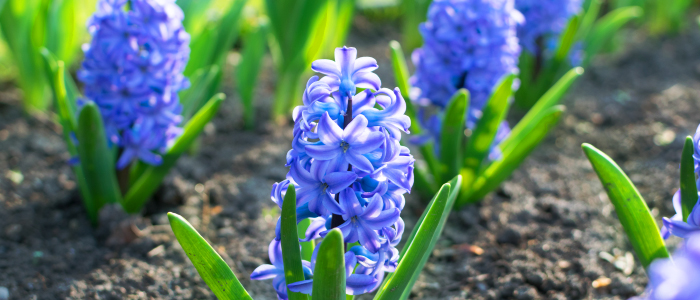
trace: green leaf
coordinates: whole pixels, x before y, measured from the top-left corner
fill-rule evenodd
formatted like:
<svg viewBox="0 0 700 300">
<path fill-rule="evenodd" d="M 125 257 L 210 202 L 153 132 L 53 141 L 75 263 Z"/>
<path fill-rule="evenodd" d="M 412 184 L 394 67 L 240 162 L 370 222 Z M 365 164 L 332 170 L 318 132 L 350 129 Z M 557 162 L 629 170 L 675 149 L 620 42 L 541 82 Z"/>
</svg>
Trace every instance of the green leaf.
<svg viewBox="0 0 700 300">
<path fill-rule="evenodd" d="M 249 130 L 253 129 L 255 122 L 255 113 L 253 100 L 255 88 L 265 52 L 267 37 L 267 24 L 261 23 L 250 31 L 243 39 L 243 47 L 241 60 L 236 70 L 236 77 L 238 90 L 240 95 L 244 110 L 244 115 L 245 128 Z"/>
<path fill-rule="evenodd" d="M 188 121 L 206 102 L 205 101 L 211 98 L 214 94 L 217 88 L 217 84 L 221 77 L 221 68 L 217 65 L 212 65 L 198 70 L 191 77 L 191 87 L 185 90 L 180 93 L 180 101 L 183 107 L 182 114 L 184 121 Z"/>
<path fill-rule="evenodd" d="M 285 195 L 282 207 L 281 220 L 281 244 L 286 283 L 289 284 L 305 280 L 304 274 L 302 266 L 302 262 L 299 239 L 299 235 L 297 230 L 296 197 L 295 189 L 294 185 L 290 185 Z M 300 293 L 292 292 L 288 290 L 289 300 L 304 300 L 308 299 L 307 295 Z"/>
<path fill-rule="evenodd" d="M 464 89 L 459 89 L 452 97 L 445 110 L 445 114 L 441 132 L 440 143 L 440 160 L 442 167 L 442 171 L 440 175 L 434 174 L 435 177 L 444 178 L 451 178 L 459 174 L 462 160 L 462 143 L 464 135 L 465 119 L 467 113 L 469 98 L 468 92 Z"/>
<path fill-rule="evenodd" d="M 107 140 L 101 115 L 96 105 L 92 103 L 88 103 L 82 107 L 78 120 L 78 125 L 76 134 L 78 141 L 78 152 L 80 161 L 80 165 L 85 176 L 86 182 L 92 199 L 91 203 L 92 207 L 87 207 L 90 218 L 94 224 L 97 220 L 97 215 L 101 207 L 107 203 L 117 203 L 121 201 L 121 195 L 116 177 L 115 164 L 112 150 L 108 147 Z"/>
<path fill-rule="evenodd" d="M 125 211 L 129 213 L 134 213 L 139 211 L 145 203 L 157 189 L 168 172 L 175 164 L 180 155 L 186 151 L 201 132 L 209 121 L 213 118 L 218 110 L 221 103 L 226 96 L 220 93 L 211 98 L 207 103 L 185 126 L 182 134 L 168 152 L 164 155 L 162 164 L 158 166 L 148 166 L 130 188 L 126 195 L 122 204 Z"/>
<path fill-rule="evenodd" d="M 696 179 L 694 167 L 694 144 L 692 136 L 687 136 L 682 153 L 681 161 L 680 176 L 681 202 L 683 221 L 687 222 L 688 217 L 694 207 L 698 202 L 698 190 L 696 184 Z"/>
<path fill-rule="evenodd" d="M 42 54 L 45 60 L 45 67 L 55 101 L 55 106 L 58 111 L 59 122 L 62 126 L 64 139 L 70 157 L 78 157 L 78 150 L 70 135 L 75 132 L 77 122 L 75 119 L 75 113 L 71 111 L 69 103 L 74 102 L 74 98 L 69 97 L 66 88 L 65 79 L 66 75 L 64 63 L 61 61 L 56 61 L 54 56 L 48 50 L 44 48 Z M 97 225 L 97 217 L 99 209 L 92 198 L 86 178 L 80 165 L 72 166 L 76 178 L 81 195 L 82 200 L 90 218 L 92 225 Z"/>
<path fill-rule="evenodd" d="M 411 120 L 411 134 L 419 134 L 423 131 L 416 116 L 416 112 L 411 99 L 409 96 L 410 88 L 409 79 L 410 75 L 405 57 L 403 51 L 399 42 L 392 40 L 389 44 L 390 48 L 392 65 L 396 82 L 406 103 L 406 114 Z"/>
<path fill-rule="evenodd" d="M 461 195 L 456 204 L 457 209 L 467 204 L 476 202 L 480 200 L 490 192 L 499 186 L 501 182 L 507 178 L 525 159 L 544 138 L 547 134 L 556 124 L 565 109 L 565 106 L 554 106 L 545 111 L 539 119 L 531 123 L 519 133 L 519 135 L 511 140 L 512 147 L 508 147 L 508 151 L 502 150 L 502 159 L 496 161 L 479 171 L 478 176 L 467 195 Z"/>
<path fill-rule="evenodd" d="M 237 0 L 230 4 L 225 12 L 220 18 L 215 21 L 209 21 L 204 27 L 199 34 L 193 37 L 191 44 L 191 52 L 190 59 L 184 72 L 185 76 L 190 76 L 199 69 L 215 65 L 222 67 L 226 55 L 233 45 L 239 31 L 239 23 L 241 12 L 247 0 Z"/>
<path fill-rule="evenodd" d="M 43 64 L 39 49 L 43 45 L 46 34 L 46 18 L 43 14 L 43 4 L 41 0 L 9 0 L 0 14 L 0 26 L 4 40 L 11 52 L 19 73 L 18 83 L 23 92 L 23 102 L 25 110 L 29 112 L 45 111 L 49 103 L 45 94 L 46 82 L 44 76 Z"/>
<path fill-rule="evenodd" d="M 578 40 L 581 40 L 588 36 L 589 33 L 595 22 L 598 18 L 601 6 L 603 2 L 602 0 L 591 0 L 589 5 L 583 14 L 581 24 L 579 28 L 578 35 Z"/>
<path fill-rule="evenodd" d="M 566 60 L 569 56 L 570 51 L 572 47 L 576 41 L 576 35 L 579 30 L 580 22 L 581 21 L 579 16 L 573 16 L 569 21 L 568 25 L 565 30 L 561 35 L 557 51 L 554 57 L 554 59 L 558 64 Z M 554 66 L 556 67 L 549 72 L 555 72 L 558 70 L 558 66 Z"/>
<path fill-rule="evenodd" d="M 418 275 L 424 266 L 444 227 L 447 218 L 457 196 L 458 188 L 461 184 L 461 176 L 457 176 L 448 183 L 445 183 L 434 197 L 419 220 L 400 255 L 399 261 L 395 272 L 389 274 L 386 280 L 378 290 L 374 299 L 378 300 L 401 299 L 407 299 L 412 286 L 418 278 Z"/>
<path fill-rule="evenodd" d="M 668 258 L 669 254 L 658 229 L 657 225 L 644 200 L 628 177 L 612 159 L 602 152 L 589 144 L 583 144 L 582 148 L 592 165 L 608 195 L 610 200 L 614 206 L 619 219 L 640 261 L 645 268 L 654 260 L 660 258 Z"/>
<path fill-rule="evenodd" d="M 624 7 L 616 9 L 607 14 L 595 23 L 585 40 L 585 49 L 586 57 L 582 65 L 587 66 L 592 58 L 594 56 L 612 39 L 617 31 L 624 25 L 631 20 L 641 17 L 643 14 L 643 10 L 639 7 Z"/>
<path fill-rule="evenodd" d="M 545 93 L 512 130 L 508 137 L 502 142 L 500 147 L 503 152 L 511 152 L 513 147 L 517 146 L 518 141 L 524 139 L 523 132 L 532 125 L 534 121 L 542 118 L 542 114 L 550 108 L 558 104 L 558 103 L 576 79 L 582 75 L 584 71 L 583 68 L 577 67 L 567 72 L 564 76 Z"/>
<path fill-rule="evenodd" d="M 344 253 L 344 239 L 340 230 L 334 227 L 325 237 L 319 246 L 314 272 L 314 280 L 312 288 L 312 299 L 325 300 L 346 300 L 346 275 Z"/>
<path fill-rule="evenodd" d="M 303 260 L 310 261 L 315 247 L 315 242 L 316 241 L 312 240 L 308 242 L 301 242 L 301 256 Z M 299 237 L 305 237 L 306 231 L 311 224 L 311 218 L 306 218 L 308 219 L 301 220 L 297 226 L 297 230 Z"/>
<path fill-rule="evenodd" d="M 483 109 L 483 115 L 479 120 L 464 149 L 464 155 L 462 167 L 460 174 L 463 176 L 462 194 L 465 196 L 484 160 L 489 154 L 499 128 L 508 113 L 509 105 L 509 101 L 512 95 L 512 88 L 515 78 L 515 74 L 510 74 L 503 77 Z"/>
<path fill-rule="evenodd" d="M 193 227 L 189 222 L 179 215 L 169 212 L 168 217 L 171 227 L 178 241 L 202 278 L 219 300 L 224 300 L 228 299 L 233 300 L 252 300 L 231 269 L 221 257 Z"/>
</svg>

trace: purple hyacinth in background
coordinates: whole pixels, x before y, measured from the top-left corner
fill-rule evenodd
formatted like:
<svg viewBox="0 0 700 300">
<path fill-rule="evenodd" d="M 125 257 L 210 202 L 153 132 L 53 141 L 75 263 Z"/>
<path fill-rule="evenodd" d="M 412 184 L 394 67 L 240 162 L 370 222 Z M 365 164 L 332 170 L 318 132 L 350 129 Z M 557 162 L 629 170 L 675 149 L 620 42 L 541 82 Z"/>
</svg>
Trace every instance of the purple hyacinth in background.
<svg viewBox="0 0 700 300">
<path fill-rule="evenodd" d="M 293 116 L 295 122 L 292 148 L 287 155 L 287 164 L 290 168 L 287 179 L 272 186 L 271 199 L 281 207 L 284 196 L 291 183 L 296 189 L 298 222 L 308 218 L 312 221 L 302 242 L 324 237 L 329 230 L 337 227 L 342 231 L 346 244 L 359 243 L 346 252 L 347 294 L 356 295 L 372 291 L 380 285 L 386 273 L 395 270 L 398 258 L 396 247 L 402 238 L 404 223 L 399 215 L 405 204 L 404 195 L 412 189 L 414 160 L 408 148 L 400 145 L 402 134 L 408 132 L 411 120 L 405 115 L 406 105 L 398 88 L 393 90 L 382 88 L 380 78 L 372 72 L 378 67 L 375 59 L 368 57 L 357 58 L 357 49 L 344 47 L 335 50 L 335 60 L 317 60 L 312 65 L 312 70 L 327 75 L 320 79 L 314 75 L 308 82 L 303 95 L 303 105 L 295 108 Z M 253 271 L 252 279 L 277 278 L 272 281 L 280 299 L 287 299 L 286 288 L 282 274 L 281 258 L 271 256 L 276 252 L 270 249 L 272 265 L 264 265 Z M 311 276 L 315 262 L 315 253 L 310 261 L 303 261 L 304 265 L 310 267 L 306 280 L 288 285 L 291 291 L 311 294 L 313 282 Z M 278 221 L 276 241 L 281 239 Z M 357 94 L 358 87 L 365 89 Z"/>
<path fill-rule="evenodd" d="M 85 97 L 94 102 L 100 109 L 110 143 L 122 149 L 116 168 L 122 169 L 136 159 L 152 165 L 159 165 L 163 160 L 158 153 L 165 151 L 182 130 L 177 126 L 181 121 L 181 107 L 177 93 L 189 86 L 189 81 L 182 74 L 189 58 L 189 36 L 182 27 L 183 13 L 173 0 L 100 0 L 96 11 L 88 23 L 89 31 L 92 36 L 92 42 L 83 46 L 85 55 L 78 77 L 85 86 Z"/>
<path fill-rule="evenodd" d="M 488 100 L 495 86 L 505 75 L 518 72 L 518 58 L 521 51 L 516 34 L 516 26 L 523 23 L 523 15 L 515 9 L 513 0 L 436 0 L 429 7 L 427 22 L 421 24 L 420 31 L 424 40 L 424 45 L 413 52 L 412 58 L 417 72 L 409 79 L 413 89 L 411 94 L 421 108 L 419 117 L 430 134 L 417 142 L 424 142 L 431 139 L 439 140 L 442 118 L 441 112 L 431 114 L 429 107 L 436 106 L 440 109 L 444 109 L 453 95 L 461 88 L 467 89 L 470 94 L 469 109 L 466 126 L 472 130 L 481 115 L 481 110 Z M 497 137 L 505 137 L 510 129 L 505 123 Z M 501 142 L 497 139 L 494 144 Z"/>
<path fill-rule="evenodd" d="M 696 234 L 689 236 L 682 248 L 675 252 L 673 259 L 659 259 L 652 262 L 648 269 L 649 283 L 644 296 L 640 297 L 635 297 L 629 300 L 696 300 L 700 294 L 700 234 Z"/>
<path fill-rule="evenodd" d="M 526 21 L 518 27 L 517 34 L 520 43 L 526 51 L 534 55 L 542 52 L 539 51 L 553 50 L 558 42 L 560 34 L 565 30 L 571 17 L 579 13 L 581 10 L 583 0 L 515 0 L 516 9 L 522 13 Z"/>
</svg>

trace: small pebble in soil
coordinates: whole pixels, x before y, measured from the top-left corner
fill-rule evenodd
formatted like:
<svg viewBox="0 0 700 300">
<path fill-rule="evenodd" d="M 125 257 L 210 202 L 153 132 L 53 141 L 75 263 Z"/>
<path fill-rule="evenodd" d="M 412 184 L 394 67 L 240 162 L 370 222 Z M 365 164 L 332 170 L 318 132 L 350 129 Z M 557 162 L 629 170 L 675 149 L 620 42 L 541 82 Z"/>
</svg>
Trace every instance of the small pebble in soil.
<svg viewBox="0 0 700 300">
<path fill-rule="evenodd" d="M 592 282 L 592 286 L 597 289 L 600 288 L 602 288 L 608 286 L 613 281 L 609 278 L 605 277 L 600 277 Z"/>
<path fill-rule="evenodd" d="M 5 300 L 9 299 L 9 292 L 8 288 L 4 287 L 0 287 L 0 300 Z"/>
</svg>

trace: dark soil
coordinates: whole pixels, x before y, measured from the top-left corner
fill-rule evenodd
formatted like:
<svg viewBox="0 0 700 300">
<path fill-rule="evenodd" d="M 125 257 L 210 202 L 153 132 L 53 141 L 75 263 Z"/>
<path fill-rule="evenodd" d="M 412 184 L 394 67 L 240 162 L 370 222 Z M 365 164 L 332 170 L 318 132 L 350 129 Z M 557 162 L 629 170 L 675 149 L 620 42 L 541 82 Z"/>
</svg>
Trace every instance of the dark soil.
<svg viewBox="0 0 700 300">
<path fill-rule="evenodd" d="M 622 258 L 632 249 L 599 182 L 579 147 L 582 142 L 591 142 L 619 162 L 643 194 L 657 217 L 672 215 L 670 199 L 678 184 L 678 165 L 683 138 L 694 131 L 700 120 L 700 35 L 697 31 L 674 38 L 655 40 L 631 34 L 626 52 L 598 59 L 565 98 L 568 111 L 561 123 L 515 174 L 483 202 L 453 213 L 429 262 L 412 292 L 415 299 L 624 299 L 642 292 L 647 280 L 643 268 L 636 263 L 627 274 L 613 264 L 601 258 L 600 252 L 619 253 Z M 99 229 L 89 226 L 72 174 L 59 130 L 49 118 L 24 117 L 19 106 L 19 92 L 8 83 L 0 87 L 0 286 L 9 289 L 10 299 L 186 299 L 214 298 L 173 237 L 165 213 L 171 211 L 182 214 L 207 237 L 234 270 L 254 299 L 276 299 L 269 282 L 249 281 L 249 274 L 259 265 L 268 262 L 267 251 L 279 211 L 269 199 L 270 184 L 285 178 L 285 153 L 290 147 L 291 127 L 270 125 L 265 121 L 274 84 L 271 62 L 267 61 L 259 91 L 260 121 L 255 131 L 243 132 L 238 98 L 229 99 L 202 139 L 198 154 L 181 158 L 141 216 L 127 218 L 116 208 L 105 209 Z M 378 57 L 384 86 L 393 87 L 386 45 L 396 35 L 393 29 L 371 29 L 359 17 L 349 44 L 358 47 L 359 54 Z M 423 208 L 421 201 L 412 195 L 403 216 L 410 230 Z M 234 95 L 231 79 L 227 79 L 227 94 Z M 372 42 L 360 37 L 373 36 Z"/>
</svg>

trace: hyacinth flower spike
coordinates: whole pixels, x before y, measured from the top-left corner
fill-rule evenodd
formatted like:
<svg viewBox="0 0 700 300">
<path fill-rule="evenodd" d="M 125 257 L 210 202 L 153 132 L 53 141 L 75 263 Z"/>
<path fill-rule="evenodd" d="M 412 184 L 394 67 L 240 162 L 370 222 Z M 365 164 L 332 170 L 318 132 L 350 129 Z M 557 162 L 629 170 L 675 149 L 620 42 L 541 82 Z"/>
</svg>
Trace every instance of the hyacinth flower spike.
<svg viewBox="0 0 700 300">
<path fill-rule="evenodd" d="M 403 114 L 406 106 L 399 90 L 382 89 L 377 76 L 372 73 L 377 67 L 374 58 L 358 58 L 355 48 L 336 48 L 336 61 L 316 61 L 314 68 L 328 75 L 322 78 L 311 77 L 303 96 L 303 105 L 294 110 L 294 139 L 291 150 L 287 154 L 287 164 L 290 168 L 285 180 L 273 185 L 271 198 L 282 210 L 274 239 L 270 245 L 270 264 L 259 267 L 250 277 L 254 280 L 270 279 L 279 299 L 307 299 L 309 293 L 313 299 L 345 299 L 345 295 L 365 294 L 392 285 L 391 291 L 384 291 L 379 299 L 393 299 L 411 287 L 410 279 L 423 267 L 422 258 L 431 251 L 449 212 L 456 199 L 461 178 L 457 177 L 442 187 L 426 211 L 423 219 L 412 235 L 419 242 L 404 257 L 405 263 L 402 268 L 396 247 L 402 240 L 405 225 L 400 216 L 405 201 L 403 195 L 412 189 L 414 160 L 409 149 L 399 144 L 410 123 Z M 218 270 L 210 266 L 222 267 L 217 257 L 200 266 L 201 252 L 187 250 L 206 244 L 184 220 L 170 213 L 171 225 L 183 248 L 218 297 L 227 296 L 216 284 L 220 272 L 231 274 L 230 270 Z M 323 240 L 311 251 L 303 251 L 310 241 Z M 385 281 L 386 273 L 404 268 L 403 272 Z M 249 298 L 243 289 L 237 296 L 242 299 Z M 305 230 L 306 236 L 300 239 L 298 230 Z M 368 88 L 358 94 L 357 87 Z M 347 251 L 349 243 L 354 245 Z"/>
<path fill-rule="evenodd" d="M 181 114 L 183 110 L 178 93 L 191 86 L 183 73 L 190 56 L 189 37 L 182 24 L 184 16 L 180 8 L 172 1 L 133 0 L 129 1 L 99 0 L 96 11 L 87 24 L 92 41 L 84 46 L 85 58 L 77 75 L 84 87 L 84 98 L 80 97 L 71 78 L 63 74 L 65 65 L 46 49 L 43 53 L 59 113 L 69 151 L 80 170 L 76 172 L 81 193 L 92 222 L 96 223 L 99 209 L 106 203 L 120 203 L 126 212 L 137 213 L 155 191 L 181 154 L 185 152 L 215 114 L 224 97 L 221 93 L 204 102 L 201 108 L 185 121 Z"/>
</svg>

